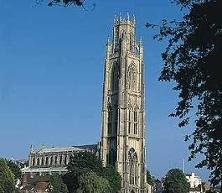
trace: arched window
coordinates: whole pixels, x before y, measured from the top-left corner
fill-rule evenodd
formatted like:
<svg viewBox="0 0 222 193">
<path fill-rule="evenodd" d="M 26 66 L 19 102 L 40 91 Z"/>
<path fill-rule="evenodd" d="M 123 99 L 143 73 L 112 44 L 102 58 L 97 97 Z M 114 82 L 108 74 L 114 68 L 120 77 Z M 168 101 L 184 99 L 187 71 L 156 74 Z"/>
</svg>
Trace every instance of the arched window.
<svg viewBox="0 0 222 193">
<path fill-rule="evenodd" d="M 135 185 L 137 185 L 138 181 L 137 183 L 138 175 L 138 159 L 137 155 L 135 151 L 135 149 L 131 148 L 129 152 L 129 178 L 130 184 Z"/>
<path fill-rule="evenodd" d="M 56 161 L 54 162 L 56 166 L 57 164 L 57 158 L 59 157 L 55 156 L 54 160 Z"/>
<path fill-rule="evenodd" d="M 113 131 L 114 129 L 113 133 L 114 131 L 114 135 L 117 135 L 118 119 L 118 107 L 116 104 L 114 108 L 115 109 L 114 112 L 114 126 Z"/>
<path fill-rule="evenodd" d="M 65 155 L 64 162 L 65 165 L 67 165 L 67 155 Z"/>
<path fill-rule="evenodd" d="M 134 64 L 131 64 L 128 68 L 128 89 L 133 90 L 131 91 L 135 91 L 137 88 L 137 76 L 136 69 Z"/>
<path fill-rule="evenodd" d="M 130 33 L 130 51 L 132 51 L 133 53 L 134 49 L 134 41 L 135 43 L 134 38 L 134 34 L 132 33 Z"/>
<path fill-rule="evenodd" d="M 59 164 L 62 165 L 63 156 L 61 155 L 60 154 L 60 159 Z"/>
<path fill-rule="evenodd" d="M 116 61 L 115 63 L 114 61 L 111 74 L 111 88 L 112 92 L 118 91 L 119 87 L 119 74 L 120 76 L 119 72 L 120 73 L 119 65 Z"/>
<path fill-rule="evenodd" d="M 54 165 L 53 164 L 53 156 L 51 156 L 50 159 L 50 166 Z"/>
<path fill-rule="evenodd" d="M 48 165 L 49 163 L 49 158 L 47 157 L 46 156 L 45 165 Z"/>
<path fill-rule="evenodd" d="M 41 165 L 44 165 L 44 157 L 42 157 L 41 160 Z"/>
<path fill-rule="evenodd" d="M 32 166 L 35 166 L 35 158 L 33 156 L 32 162 Z"/>
<path fill-rule="evenodd" d="M 134 121 L 133 119 L 134 123 L 134 134 L 137 135 L 138 133 L 138 118 L 137 111 L 134 111 Z"/>
<path fill-rule="evenodd" d="M 40 164 L 40 158 L 37 158 L 37 166 L 41 165 Z"/>
<path fill-rule="evenodd" d="M 112 114 L 112 109 L 110 105 L 108 108 L 108 135 L 111 135 L 112 133 L 112 116 L 113 112 Z"/>
<path fill-rule="evenodd" d="M 130 135 L 131 131 L 131 120 L 132 122 L 131 117 L 131 111 L 129 109 L 128 114 L 128 132 Z"/>
</svg>

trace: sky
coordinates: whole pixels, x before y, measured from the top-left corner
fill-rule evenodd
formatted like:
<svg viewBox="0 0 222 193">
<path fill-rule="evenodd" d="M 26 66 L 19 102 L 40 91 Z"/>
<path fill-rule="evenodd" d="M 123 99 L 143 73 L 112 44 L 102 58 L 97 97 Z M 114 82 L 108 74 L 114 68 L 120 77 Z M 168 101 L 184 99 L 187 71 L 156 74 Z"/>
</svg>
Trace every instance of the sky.
<svg viewBox="0 0 222 193">
<path fill-rule="evenodd" d="M 37 148 L 43 145 L 50 147 L 60 147 L 76 145 L 97 143 L 100 139 L 101 129 L 101 111 L 103 74 L 106 38 L 111 35 L 114 16 L 119 15 L 126 16 L 127 12 L 136 16 L 136 29 L 138 38 L 142 38 L 144 46 L 145 77 L 146 95 L 146 131 L 147 167 L 155 177 L 159 178 L 165 175 L 170 168 L 182 168 L 183 159 L 185 164 L 185 173 L 194 172 L 204 179 L 208 178 L 208 172 L 204 169 L 195 170 L 196 161 L 188 162 L 189 151 L 187 150 L 189 143 L 184 142 L 184 136 L 192 130 L 192 126 L 182 129 L 177 126 L 178 120 L 168 117 L 175 107 L 178 100 L 176 91 L 172 91 L 173 84 L 159 82 L 158 79 L 163 63 L 161 59 L 161 52 L 166 44 L 153 40 L 154 31 L 146 29 L 145 25 L 147 21 L 158 24 L 165 18 L 170 20 L 181 18 L 182 14 L 177 6 L 170 3 L 170 0 L 88 0 L 86 4 L 87 11 L 80 8 L 48 7 L 44 4 L 36 5 L 34 0 L 24 0 L 20 1 L 10 0 L 0 0 L 0 157 L 19 159 L 27 159 L 30 146 Z M 91 10 L 93 3 L 97 3 L 95 9 Z"/>
</svg>

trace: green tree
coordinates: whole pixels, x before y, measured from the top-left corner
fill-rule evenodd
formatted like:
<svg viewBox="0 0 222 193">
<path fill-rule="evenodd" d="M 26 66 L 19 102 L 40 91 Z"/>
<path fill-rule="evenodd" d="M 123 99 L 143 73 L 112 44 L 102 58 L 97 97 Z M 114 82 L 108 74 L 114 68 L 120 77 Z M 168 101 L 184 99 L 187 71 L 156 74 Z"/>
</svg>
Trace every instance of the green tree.
<svg viewBox="0 0 222 193">
<path fill-rule="evenodd" d="M 55 174 L 50 176 L 49 175 L 49 179 L 50 185 L 51 185 L 53 190 L 52 193 L 68 193 L 68 189 L 66 185 L 65 183 L 64 185 L 64 183 L 61 176 L 57 174 Z"/>
<path fill-rule="evenodd" d="M 152 186 L 154 185 L 154 177 L 152 176 L 151 175 L 149 171 L 147 169 L 147 176 L 146 174 L 147 179 L 147 183 Z"/>
<path fill-rule="evenodd" d="M 48 2 L 48 6 L 54 6 L 58 5 L 61 6 L 61 5 L 66 7 L 69 6 L 77 6 L 81 7 L 81 6 L 83 7 L 85 0 L 36 0 L 36 3 L 39 4 L 40 4 L 44 1 Z"/>
<path fill-rule="evenodd" d="M 6 162 L 8 166 L 14 175 L 15 177 L 15 179 L 20 179 L 22 174 L 20 167 L 14 162 L 11 160 L 6 160 Z"/>
<path fill-rule="evenodd" d="M 7 165 L 6 161 L 4 159 L 0 159 L 0 192 L 3 193 L 14 193 L 15 191 L 15 182 L 13 173 L 11 171 Z"/>
<path fill-rule="evenodd" d="M 164 193 L 188 193 L 189 191 L 189 187 L 190 187 L 189 183 L 188 183 L 186 178 L 182 171 L 178 169 L 171 169 L 167 174 L 164 180 Z"/>
<path fill-rule="evenodd" d="M 82 174 L 79 179 L 79 187 L 77 191 L 77 192 L 88 193 L 107 193 L 112 192 L 112 190 L 107 179 L 97 175 L 95 172 L 90 172 L 88 173 Z"/>
<path fill-rule="evenodd" d="M 199 154 L 202 154 L 203 159 L 196 167 L 200 168 L 206 166 L 211 172 L 210 180 L 214 186 L 221 183 L 221 193 L 222 191 L 222 75 L 222 69 L 221 65 L 222 57 L 222 0 L 173 0 L 179 7 L 183 11 L 184 15 L 181 21 L 171 21 L 163 20 L 158 33 L 155 37 L 159 40 L 166 40 L 168 43 L 166 48 L 162 55 L 164 65 L 160 77 L 160 81 L 171 81 L 177 84 L 173 89 L 179 92 L 179 101 L 175 111 L 170 116 L 177 117 L 181 120 L 178 127 L 184 127 L 188 125 L 192 115 L 192 120 L 195 119 L 195 127 L 192 133 L 187 135 L 186 140 L 192 140 L 189 148 L 191 152 L 190 160 L 194 158 Z M 147 24 L 146 25 L 153 27 L 157 25 Z"/>
<path fill-rule="evenodd" d="M 83 190 L 85 188 L 82 186 L 86 185 L 95 189 L 99 188 L 97 187 L 103 188 L 102 184 L 107 184 L 107 182 L 109 183 L 110 191 L 110 192 L 115 193 L 119 191 L 121 187 L 121 178 L 119 174 L 115 169 L 115 168 L 111 166 L 104 168 L 100 159 L 94 154 L 90 152 L 79 152 L 74 154 L 71 158 L 67 168 L 68 169 L 68 173 L 63 176 L 64 181 L 68 188 L 69 192 L 74 192 Z M 95 181 L 91 180 L 90 180 L 86 182 L 86 174 L 90 174 L 92 176 L 91 177 L 96 175 L 96 177 Z"/>
<path fill-rule="evenodd" d="M 114 193 L 119 192 L 119 191 L 121 188 L 121 177 L 120 175 L 112 165 L 108 165 L 107 167 L 103 168 L 103 171 L 102 176 L 108 180 L 112 191 Z"/>
<path fill-rule="evenodd" d="M 102 163 L 98 156 L 97 156 L 93 153 L 85 151 L 84 152 L 80 152 L 73 154 L 68 165 L 67 170 L 77 174 L 81 174 L 85 172 L 92 171 L 93 171 L 99 174 L 102 174 L 103 170 Z"/>
</svg>

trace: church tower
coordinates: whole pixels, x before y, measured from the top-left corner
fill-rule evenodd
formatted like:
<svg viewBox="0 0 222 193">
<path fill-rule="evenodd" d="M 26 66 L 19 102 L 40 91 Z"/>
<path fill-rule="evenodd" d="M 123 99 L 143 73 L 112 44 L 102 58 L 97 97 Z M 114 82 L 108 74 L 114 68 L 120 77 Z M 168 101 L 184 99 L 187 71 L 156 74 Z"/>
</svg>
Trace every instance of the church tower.
<svg viewBox="0 0 222 193">
<path fill-rule="evenodd" d="M 122 177 L 122 188 L 121 193 L 142 193 L 146 192 L 146 182 L 145 175 L 146 171 L 145 166 L 145 146 L 144 133 L 145 127 L 144 94 L 144 74 L 143 51 L 142 42 L 136 41 L 135 30 L 135 18 L 131 19 L 131 18 L 124 19 L 120 17 L 114 20 L 113 33 L 112 40 L 107 42 L 106 54 L 104 72 L 103 96 L 102 113 L 102 123 L 101 156 L 104 166 L 110 164 L 115 166 Z"/>
</svg>

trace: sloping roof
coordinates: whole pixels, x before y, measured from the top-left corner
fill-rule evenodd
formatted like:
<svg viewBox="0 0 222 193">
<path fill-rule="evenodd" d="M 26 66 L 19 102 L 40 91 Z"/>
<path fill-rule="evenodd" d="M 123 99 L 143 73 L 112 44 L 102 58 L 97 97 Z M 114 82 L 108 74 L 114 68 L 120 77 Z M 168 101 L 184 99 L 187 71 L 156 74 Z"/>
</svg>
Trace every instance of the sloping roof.
<svg viewBox="0 0 222 193">
<path fill-rule="evenodd" d="M 86 149 L 82 149 L 77 147 L 53 147 L 51 148 L 42 148 L 30 151 L 32 152 L 30 153 L 41 153 L 39 154 L 44 153 L 54 153 L 63 152 L 67 152 L 82 151 Z"/>
<path fill-rule="evenodd" d="M 74 147 L 87 150 L 92 150 L 96 151 L 98 146 L 97 144 L 89 144 L 91 145 L 86 145 L 72 146 L 73 147 Z"/>
<path fill-rule="evenodd" d="M 49 182 L 38 182 L 35 187 L 35 189 L 38 193 L 38 191 L 44 192 L 49 186 Z"/>
<path fill-rule="evenodd" d="M 97 150 L 97 144 L 93 144 L 91 145 L 82 145 L 78 146 L 64 147 L 52 147 L 50 148 L 44 147 L 36 149 L 32 149 L 31 152 L 31 153 L 35 153 L 36 155 L 36 153 L 40 154 L 45 153 L 52 153 L 67 152 L 84 151 L 84 150 L 95 151 Z"/>
</svg>

